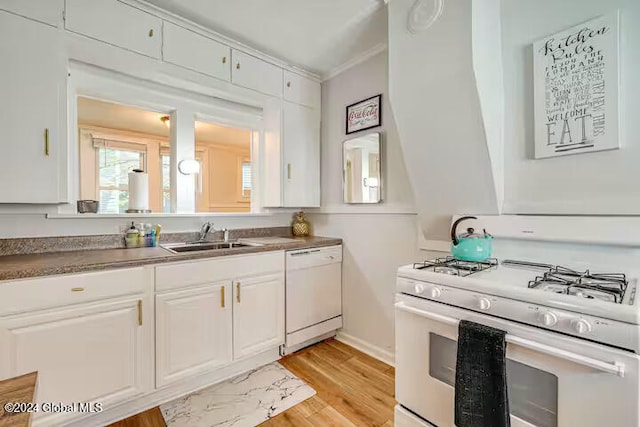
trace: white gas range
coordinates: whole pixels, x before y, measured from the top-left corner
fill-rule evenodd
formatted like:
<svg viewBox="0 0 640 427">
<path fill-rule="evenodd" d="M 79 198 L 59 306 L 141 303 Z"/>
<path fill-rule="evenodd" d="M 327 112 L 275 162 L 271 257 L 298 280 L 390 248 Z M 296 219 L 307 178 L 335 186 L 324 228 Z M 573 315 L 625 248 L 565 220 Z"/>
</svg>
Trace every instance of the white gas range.
<svg viewBox="0 0 640 427">
<path fill-rule="evenodd" d="M 528 223 L 526 240 L 515 238 L 509 219 L 506 225 L 492 220 L 498 231 L 488 228 L 496 237 L 493 259 L 480 263 L 459 261 L 445 257 L 403 266 L 398 269 L 396 287 L 396 397 L 399 403 L 396 413 L 396 426 L 453 426 L 456 360 L 458 325 L 461 320 L 473 321 L 506 331 L 508 391 L 512 426 L 561 427 L 610 425 L 636 427 L 640 425 L 640 293 L 640 256 L 637 248 L 611 244 L 569 243 L 575 232 L 565 218 L 539 227 L 538 234 L 567 225 L 563 231 L 556 233 L 556 241 L 536 241 L 529 237 L 537 230 Z M 481 217 L 479 227 L 485 226 Z"/>
</svg>

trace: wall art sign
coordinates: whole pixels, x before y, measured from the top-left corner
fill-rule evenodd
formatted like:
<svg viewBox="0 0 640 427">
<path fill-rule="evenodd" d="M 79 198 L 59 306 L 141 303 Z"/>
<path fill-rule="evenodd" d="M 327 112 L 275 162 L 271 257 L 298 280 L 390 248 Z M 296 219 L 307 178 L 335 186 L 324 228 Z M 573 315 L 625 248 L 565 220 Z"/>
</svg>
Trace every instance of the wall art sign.
<svg viewBox="0 0 640 427">
<path fill-rule="evenodd" d="M 382 122 L 381 101 L 382 94 L 380 94 L 373 97 L 355 103 L 346 107 L 346 134 L 348 134 L 375 127 L 380 126 Z"/>
<path fill-rule="evenodd" d="M 535 155 L 537 159 L 573 154 L 615 149 L 619 148 L 619 55 L 618 12 L 616 11 L 539 40 L 533 44 L 535 125 Z"/>
</svg>

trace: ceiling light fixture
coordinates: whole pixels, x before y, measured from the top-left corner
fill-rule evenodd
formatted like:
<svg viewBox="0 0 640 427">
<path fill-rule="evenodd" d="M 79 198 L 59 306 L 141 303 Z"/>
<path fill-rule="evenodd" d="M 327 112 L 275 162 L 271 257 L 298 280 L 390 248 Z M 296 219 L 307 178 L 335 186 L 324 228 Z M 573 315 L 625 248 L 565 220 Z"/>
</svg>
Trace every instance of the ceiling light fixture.
<svg viewBox="0 0 640 427">
<path fill-rule="evenodd" d="M 167 115 L 165 116 L 160 117 L 160 119 L 166 126 L 168 129 L 170 126 L 170 116 Z"/>
</svg>

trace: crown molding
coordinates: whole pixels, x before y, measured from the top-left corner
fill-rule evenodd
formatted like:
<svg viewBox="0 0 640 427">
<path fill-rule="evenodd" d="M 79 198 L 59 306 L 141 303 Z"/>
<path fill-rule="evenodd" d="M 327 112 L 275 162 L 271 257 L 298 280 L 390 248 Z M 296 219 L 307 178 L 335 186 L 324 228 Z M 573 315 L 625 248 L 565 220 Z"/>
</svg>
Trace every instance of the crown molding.
<svg viewBox="0 0 640 427">
<path fill-rule="evenodd" d="M 382 52 L 386 51 L 388 48 L 388 43 L 379 43 L 371 48 L 353 57 L 349 60 L 334 68 L 328 72 L 322 75 L 321 81 L 324 82 L 329 80 L 346 71 L 351 68 L 356 66 L 377 55 Z"/>
</svg>

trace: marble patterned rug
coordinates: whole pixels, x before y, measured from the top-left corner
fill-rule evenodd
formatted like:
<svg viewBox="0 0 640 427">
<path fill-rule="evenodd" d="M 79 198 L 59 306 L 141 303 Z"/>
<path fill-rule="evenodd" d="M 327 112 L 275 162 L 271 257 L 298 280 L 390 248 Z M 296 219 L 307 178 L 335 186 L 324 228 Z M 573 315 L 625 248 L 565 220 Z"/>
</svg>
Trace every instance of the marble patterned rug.
<svg viewBox="0 0 640 427">
<path fill-rule="evenodd" d="M 215 385 L 160 406 L 161 411 L 168 427 L 253 427 L 311 397 L 316 394 L 315 390 L 278 363 L 275 362 Z"/>
</svg>

